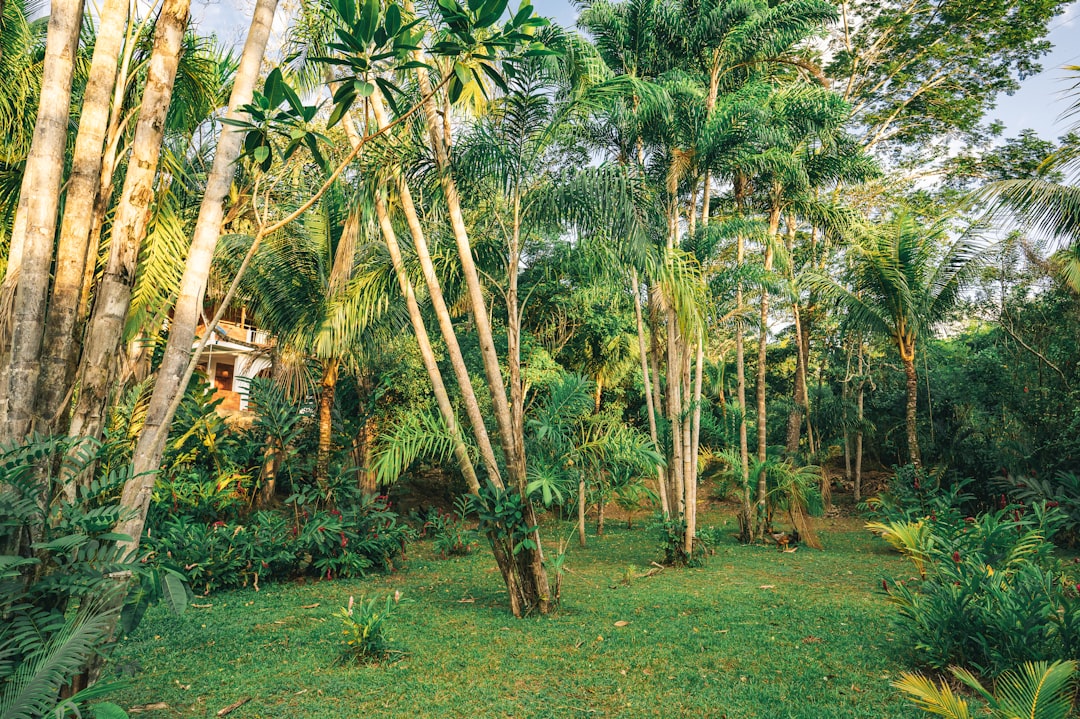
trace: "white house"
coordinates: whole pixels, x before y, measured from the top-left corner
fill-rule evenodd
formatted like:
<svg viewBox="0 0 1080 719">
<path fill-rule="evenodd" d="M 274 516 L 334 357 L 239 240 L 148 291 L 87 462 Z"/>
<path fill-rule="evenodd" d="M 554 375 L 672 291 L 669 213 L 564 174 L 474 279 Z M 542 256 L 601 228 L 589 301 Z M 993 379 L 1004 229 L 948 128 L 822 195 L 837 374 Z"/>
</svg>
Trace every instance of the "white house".
<svg viewBox="0 0 1080 719">
<path fill-rule="evenodd" d="M 273 345 L 272 338 L 253 326 L 241 308 L 239 321 L 227 321 L 223 319 L 216 328 L 200 359 L 199 369 L 205 372 L 215 388 L 215 396 L 222 398 L 221 410 L 229 412 L 248 411 L 250 379 L 271 371 L 272 363 L 270 351 Z M 198 329 L 199 336 L 207 329 L 203 326 Z"/>
</svg>

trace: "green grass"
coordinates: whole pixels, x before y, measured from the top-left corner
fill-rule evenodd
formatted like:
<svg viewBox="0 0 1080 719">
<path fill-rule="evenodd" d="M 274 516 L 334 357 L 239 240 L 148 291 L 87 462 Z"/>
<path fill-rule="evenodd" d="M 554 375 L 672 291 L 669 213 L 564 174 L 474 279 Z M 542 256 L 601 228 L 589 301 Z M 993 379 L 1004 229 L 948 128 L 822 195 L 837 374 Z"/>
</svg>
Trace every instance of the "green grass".
<svg viewBox="0 0 1080 719">
<path fill-rule="evenodd" d="M 908 665 L 903 642 L 893 636 L 879 580 L 911 570 L 850 518 L 821 521 L 824 553 L 804 548 L 786 555 L 765 547 L 743 547 L 728 539 L 702 569 L 666 569 L 656 576 L 620 582 L 630 566 L 643 572 L 658 553 L 653 529 L 613 527 L 583 550 L 572 545 L 558 614 L 515 621 L 506 610 L 499 576 L 487 552 L 445 561 L 432 557 L 429 543 L 415 545 L 406 571 L 360 580 L 281 585 L 213 595 L 177 618 L 156 607 L 116 654 L 117 667 L 134 675 L 131 686 L 116 696 L 123 707 L 163 702 L 170 708 L 143 713 L 140 717 L 208 716 L 244 697 L 253 699 L 229 715 L 234 719 L 257 717 L 513 717 L 517 719 L 555 717 L 871 718 L 920 716 L 888 685 Z M 340 621 L 329 615 L 352 595 L 384 596 L 397 588 L 406 596 L 392 624 L 392 640 L 408 652 L 402 660 L 374 665 L 340 664 Z M 571 526 L 553 523 L 544 527 L 549 546 L 571 533 Z M 710 514 L 703 523 L 726 521 Z"/>
</svg>

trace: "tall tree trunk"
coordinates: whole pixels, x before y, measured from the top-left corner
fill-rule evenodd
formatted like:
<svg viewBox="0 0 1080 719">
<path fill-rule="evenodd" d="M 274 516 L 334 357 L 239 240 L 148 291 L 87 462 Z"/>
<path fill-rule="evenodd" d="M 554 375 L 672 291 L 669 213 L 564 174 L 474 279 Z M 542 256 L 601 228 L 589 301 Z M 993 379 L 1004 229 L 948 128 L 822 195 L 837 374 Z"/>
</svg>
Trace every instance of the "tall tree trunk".
<svg viewBox="0 0 1080 719">
<path fill-rule="evenodd" d="M 20 441 L 31 431 L 44 328 L 59 201 L 64 168 L 73 75 L 83 14 L 83 0 L 52 0 L 50 11 L 38 111 L 30 150 L 26 160 L 18 207 L 10 247 L 16 260 L 8 272 L 19 274 L 13 308 L 5 422 L 0 429 L 0 439 L 6 442 Z"/>
<path fill-rule="evenodd" d="M 514 430 L 509 403 L 478 271 L 474 260 L 456 183 L 450 171 L 449 160 L 451 114 L 447 106 L 440 118 L 433 99 L 429 98 L 423 105 L 428 133 L 438 169 L 439 179 L 467 289 L 467 294 L 479 341 L 482 359 L 502 447 L 511 477 L 522 499 L 525 526 L 538 527 L 534 509 L 528 497 L 524 448 Z M 527 609 L 533 608 L 545 615 L 550 609 L 550 587 L 543 561 L 543 556 L 538 529 L 530 533 L 536 549 L 522 549 L 515 559 L 522 568 L 522 597 Z M 419 68 L 417 72 L 422 94 L 431 95 L 431 84 L 426 71 Z"/>
<path fill-rule="evenodd" d="M 488 474 L 496 486 L 502 486 L 501 474 L 486 425 L 458 339 L 433 261 L 420 218 L 407 181 L 399 168 L 395 168 L 401 207 L 412 239 L 425 281 L 432 307 L 437 319 L 441 335 L 446 343 L 448 356 L 460 390 L 467 415 Z M 378 128 L 386 127 L 389 123 L 380 93 L 377 89 L 371 97 L 371 106 Z"/>
<path fill-rule="evenodd" d="M 917 433 L 917 404 L 918 388 L 915 364 L 915 344 L 913 339 L 901 343 L 901 357 L 906 377 L 906 389 L 907 393 L 906 406 L 906 429 L 909 459 L 910 463 L 916 466 L 921 466 L 921 461 Z"/>
<path fill-rule="evenodd" d="M 692 433 L 690 455 L 692 463 L 690 478 L 687 484 L 687 528 L 686 551 L 689 557 L 693 553 L 693 541 L 696 536 L 697 516 L 698 464 L 698 458 L 700 434 L 701 406 L 704 365 L 704 330 L 698 338 L 695 365 L 695 375 L 693 393 L 695 403 L 693 408 Z"/>
<path fill-rule="evenodd" d="M 863 437 L 864 405 L 864 398 L 866 382 L 864 375 L 865 368 L 861 340 L 858 355 L 858 370 L 860 378 L 857 393 L 856 405 L 857 409 L 857 421 L 855 443 L 854 501 L 858 504 L 861 500 Z"/>
<path fill-rule="evenodd" d="M 757 457 L 759 464 L 764 464 L 767 458 L 767 432 L 766 375 L 769 293 L 763 286 L 760 303 L 760 322 L 757 365 L 756 390 L 757 414 L 756 418 L 757 440 Z M 755 534 L 758 539 L 763 538 L 768 522 L 767 500 L 768 496 L 767 474 L 763 468 L 759 468 L 757 494 L 757 528 Z M 770 212 L 767 242 L 764 254 L 764 270 L 766 274 L 772 270 L 773 256 L 772 243 L 777 235 L 780 216 L 780 208 L 774 205 Z"/>
<path fill-rule="evenodd" d="M 801 426 L 803 417 L 807 416 L 806 395 L 806 370 L 802 324 L 800 315 L 801 309 L 797 293 L 792 303 L 796 356 L 795 380 L 793 390 L 793 407 L 789 414 L 786 443 L 786 452 L 790 457 L 798 453 L 801 437 Z M 793 255 L 796 232 L 796 220 L 794 214 L 787 217 L 787 229 L 785 243 L 789 258 L 788 267 L 788 277 L 794 283 L 794 266 Z"/>
<path fill-rule="evenodd" d="M 315 480 L 320 487 L 326 489 L 328 485 L 330 459 L 332 451 L 333 431 L 333 408 L 339 368 L 339 360 L 335 358 L 324 361 L 323 375 L 320 385 L 318 404 L 318 443 L 315 473 Z"/>
<path fill-rule="evenodd" d="M 124 51 L 115 83 L 109 120 L 105 138 L 105 145 L 99 172 L 99 181 L 90 222 L 89 238 L 86 244 L 87 253 L 83 263 L 84 271 L 77 313 L 77 323 L 85 323 L 89 316 L 91 294 L 96 273 L 101 234 L 107 210 L 111 199 L 116 162 L 127 124 L 135 114 L 134 110 L 125 111 L 124 100 L 128 87 L 133 56 L 137 45 L 135 38 L 142 29 L 143 23 L 136 24 L 132 16 L 135 4 L 132 0 L 129 5 Z"/>
<path fill-rule="evenodd" d="M 103 428 L 108 396 L 115 373 L 115 367 L 136 274 L 139 248 L 145 236 L 150 206 L 154 197 L 154 184 L 174 82 L 190 8 L 190 0 L 164 0 L 154 31 L 154 43 L 132 148 L 132 154 L 112 229 L 109 258 L 95 301 L 80 368 L 80 387 L 79 398 L 72 416 L 71 433 L 75 436 L 99 437 Z"/>
<path fill-rule="evenodd" d="M 63 409 L 72 387 L 81 342 L 75 331 L 92 221 L 101 175 L 104 142 L 107 134 L 120 54 L 128 21 L 128 0 L 105 0 L 95 38 L 94 50 L 75 142 L 71 173 L 68 179 L 56 259 L 53 285 L 46 320 L 36 413 L 46 431 L 64 431 L 66 423 L 63 419 Z"/>
<path fill-rule="evenodd" d="M 361 470 L 360 488 L 363 495 L 375 495 L 378 491 L 378 485 L 377 476 L 372 466 L 374 459 L 374 448 L 377 435 L 377 423 L 375 417 L 370 417 L 364 422 L 360 431 L 358 453 L 357 451 L 358 466 Z"/>
<path fill-rule="evenodd" d="M 411 282 L 407 275 L 404 262 L 385 200 L 377 190 L 375 196 L 375 209 L 382 234 L 388 248 L 401 292 L 405 297 L 409 315 L 420 350 L 421 358 L 431 380 L 435 397 L 445 424 L 454 439 L 454 454 L 472 493 L 477 494 L 480 490 L 479 479 L 468 453 L 451 401 L 447 392 Z"/>
<path fill-rule="evenodd" d="M 235 163 L 240 154 L 244 133 L 241 129 L 223 124 L 189 249 L 163 357 L 147 410 L 145 422 L 134 451 L 132 479 L 124 486 L 122 506 L 135 511 L 135 516 L 120 524 L 120 531 L 134 538 L 133 548 L 138 546 L 157 471 L 159 467 L 175 409 L 173 399 L 185 391 L 185 379 L 203 303 L 206 284 L 224 216 L 224 208 L 235 173 Z M 277 5 L 277 0 L 258 0 L 233 84 L 227 117 L 234 119 L 247 118 L 238 108 L 251 102 Z"/>
<path fill-rule="evenodd" d="M 440 184 L 465 281 L 467 296 L 478 336 L 482 361 L 501 443 L 508 468 L 515 483 L 525 487 L 525 466 L 522 448 L 515 446 L 514 435 L 507 394 L 482 286 L 473 255 L 456 183 L 450 173 L 449 160 L 449 149 L 445 144 L 444 133 L 440 135 L 439 128 L 451 121 L 444 113 L 441 120 L 433 99 L 429 98 L 424 104 L 424 111 L 429 137 L 438 167 Z M 429 94 L 432 88 L 425 72 L 419 72 L 422 93 Z"/>
<path fill-rule="evenodd" d="M 662 386 L 662 376 L 659 370 L 659 363 L 661 354 L 660 345 L 660 332 L 659 305 L 661 301 L 660 294 L 654 282 L 648 287 L 649 299 L 649 318 L 650 340 L 649 364 L 653 380 L 653 402 L 655 410 L 658 414 L 664 410 Z M 674 488 L 674 467 L 669 463 L 664 470 L 664 487 L 668 494 L 667 503 L 670 513 L 674 515 L 678 504 Z M 668 447 L 662 447 L 658 444 L 656 449 L 664 455 L 668 455 Z"/>
<path fill-rule="evenodd" d="M 786 450 L 789 455 L 793 456 L 798 453 L 801 437 L 801 427 L 803 419 L 807 414 L 807 408 L 804 399 L 807 392 L 805 359 L 803 353 L 803 335 L 801 325 L 800 308 L 797 300 L 793 305 L 796 358 L 795 378 L 793 392 L 793 406 L 788 419 Z"/>
<path fill-rule="evenodd" d="M 632 269 L 631 274 L 631 285 L 634 298 L 635 314 L 640 361 L 650 435 L 655 449 L 660 452 L 657 427 L 656 412 L 649 369 L 647 344 L 641 308 L 641 297 L 637 269 Z M 670 507 L 664 467 L 657 467 L 658 494 L 660 498 L 662 515 L 666 520 L 670 515 Z"/>
<path fill-rule="evenodd" d="M 513 442 L 520 452 L 524 463 L 524 395 L 525 391 L 521 371 L 521 316 L 518 293 L 520 256 L 523 249 L 521 236 L 522 214 L 520 188 L 514 190 L 512 206 L 512 223 L 507 256 L 507 273 L 508 277 L 506 296 L 507 320 L 507 361 L 509 379 L 510 413 Z M 597 386 L 597 412 L 599 406 L 602 383 L 598 379 Z"/>
<path fill-rule="evenodd" d="M 740 539 L 745 542 L 753 541 L 753 509 L 749 479 L 749 464 L 748 437 L 746 415 L 747 410 L 746 393 L 744 332 L 741 316 L 736 322 L 735 336 L 736 350 L 736 396 L 739 412 L 738 426 L 740 467 L 743 490 L 742 505 L 740 517 Z M 743 305 L 743 291 L 741 280 L 736 288 L 736 306 L 740 309 Z M 737 239 L 738 246 L 739 266 L 742 264 L 743 239 L 740 235 Z"/>
<path fill-rule="evenodd" d="M 583 475 L 579 476 L 578 491 L 577 514 L 577 529 L 579 541 L 579 546 L 586 547 L 586 483 Z"/>
<path fill-rule="evenodd" d="M 841 386 L 841 422 L 843 430 L 845 469 L 845 481 L 852 481 L 852 454 L 853 450 L 849 427 L 848 405 L 850 398 L 852 351 L 850 345 L 847 350 L 845 373 Z"/>
</svg>

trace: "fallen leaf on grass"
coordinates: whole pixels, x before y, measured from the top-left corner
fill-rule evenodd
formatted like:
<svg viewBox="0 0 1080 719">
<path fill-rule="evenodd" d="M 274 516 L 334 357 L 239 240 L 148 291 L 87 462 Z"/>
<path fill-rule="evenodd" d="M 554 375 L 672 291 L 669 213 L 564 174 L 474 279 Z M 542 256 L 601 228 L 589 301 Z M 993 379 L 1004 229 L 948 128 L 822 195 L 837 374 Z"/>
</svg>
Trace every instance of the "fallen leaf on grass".
<svg viewBox="0 0 1080 719">
<path fill-rule="evenodd" d="M 304 609 L 312 609 L 316 608 L 320 606 L 320 603 L 314 603 L 312 604 L 306 605 L 302 605 L 301 608 Z"/>
<path fill-rule="evenodd" d="M 152 711 L 168 710 L 170 707 L 166 702 L 157 702 L 148 704 L 134 706 L 128 709 L 128 714 L 134 714 Z"/>
<path fill-rule="evenodd" d="M 624 627 L 629 625 L 629 622 L 624 620 L 619 620 L 614 623 L 615 628 L 616 627 Z"/>
<path fill-rule="evenodd" d="M 251 701 L 251 697 L 245 697 L 220 710 L 216 714 L 217 717 L 223 717 L 250 701 Z"/>
<path fill-rule="evenodd" d="M 760 585 L 759 588 L 764 590 L 769 589 L 774 589 L 776 585 L 767 584 L 765 585 Z"/>
</svg>

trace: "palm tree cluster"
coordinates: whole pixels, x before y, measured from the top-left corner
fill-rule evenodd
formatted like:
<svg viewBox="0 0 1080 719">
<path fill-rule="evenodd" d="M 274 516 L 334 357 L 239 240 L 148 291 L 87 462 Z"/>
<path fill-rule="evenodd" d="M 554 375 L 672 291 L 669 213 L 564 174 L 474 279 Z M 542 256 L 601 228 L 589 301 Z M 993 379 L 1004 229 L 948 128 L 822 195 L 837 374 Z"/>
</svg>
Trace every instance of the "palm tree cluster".
<svg viewBox="0 0 1080 719">
<path fill-rule="evenodd" d="M 883 169 L 847 95 L 835 88 L 820 57 L 821 39 L 848 26 L 847 4 L 820 0 L 577 0 L 579 34 L 502 0 L 303 0 L 293 11 L 277 64 L 264 71 L 277 0 L 258 0 L 239 55 L 189 29 L 190 0 L 166 0 L 149 15 L 127 0 L 107 0 L 95 16 L 78 0 L 52 0 L 48 19 L 36 20 L 27 0 L 0 2 L 0 231 L 6 250 L 0 305 L 0 441 L 16 445 L 37 434 L 101 439 L 112 407 L 137 386 L 128 475 L 114 529 L 124 550 L 137 551 L 172 422 L 216 326 L 233 305 L 274 337 L 274 369 L 281 396 L 308 401 L 316 432 L 311 482 L 328 504 L 342 475 L 374 494 L 420 463 L 439 464 L 471 494 L 515 615 L 549 612 L 555 601 L 538 515 L 551 505 L 576 506 L 581 543 L 589 507 L 619 496 L 628 507 L 654 496 L 680 562 L 697 559 L 699 490 L 703 475 L 726 476 L 735 490 L 741 541 L 763 541 L 781 509 L 812 545 L 807 515 L 827 495 L 830 432 L 814 426 L 812 401 L 825 405 L 820 360 L 815 395 L 812 353 L 846 356 L 841 451 L 861 462 L 870 359 L 880 342 L 895 348 L 905 379 L 904 435 L 909 462 L 920 464 L 918 351 L 962 301 L 984 254 L 956 220 L 930 207 Z M 1028 183 L 1001 184 L 997 196 L 1061 236 L 1076 237 L 1075 187 Z M 407 396 L 379 376 L 387 365 L 414 366 L 424 388 Z M 260 502 L 275 503 L 275 469 L 286 447 L 268 443 Z M 54 494 L 73 500 L 95 474 L 90 466 Z"/>
</svg>

